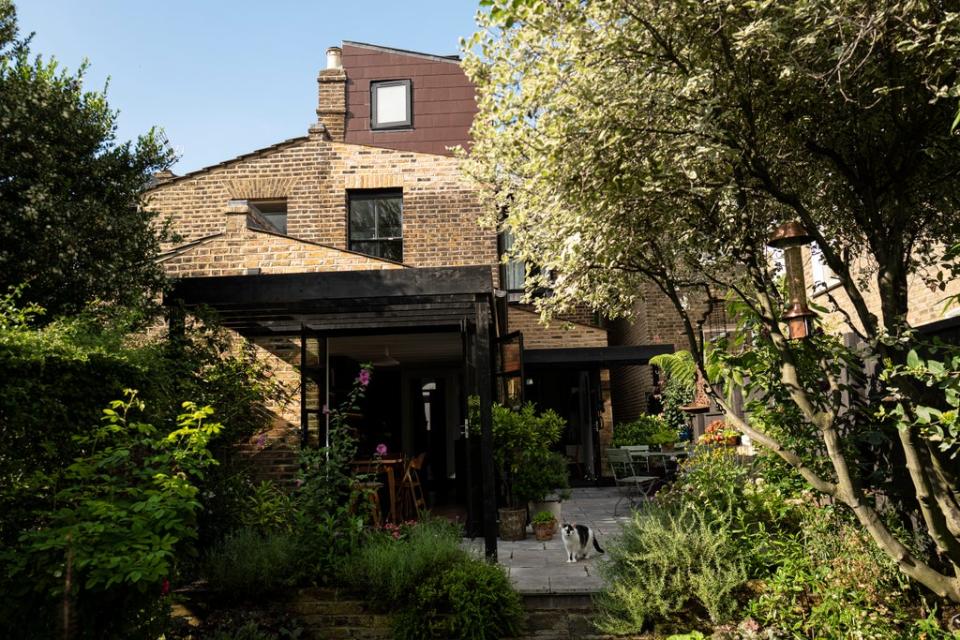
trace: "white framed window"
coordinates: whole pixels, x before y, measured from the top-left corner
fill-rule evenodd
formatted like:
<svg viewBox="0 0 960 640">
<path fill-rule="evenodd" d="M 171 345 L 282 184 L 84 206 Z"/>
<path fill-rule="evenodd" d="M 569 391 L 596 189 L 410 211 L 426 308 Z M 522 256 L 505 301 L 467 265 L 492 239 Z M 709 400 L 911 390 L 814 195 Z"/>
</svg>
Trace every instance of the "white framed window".
<svg viewBox="0 0 960 640">
<path fill-rule="evenodd" d="M 839 279 L 826 263 L 821 250 L 817 244 L 813 243 L 811 246 L 811 268 L 813 280 L 812 285 L 814 294 L 825 292 L 840 284 Z"/>
<path fill-rule="evenodd" d="M 371 116 L 370 120 L 372 129 L 390 129 L 412 127 L 412 84 L 410 80 L 371 81 Z"/>
</svg>

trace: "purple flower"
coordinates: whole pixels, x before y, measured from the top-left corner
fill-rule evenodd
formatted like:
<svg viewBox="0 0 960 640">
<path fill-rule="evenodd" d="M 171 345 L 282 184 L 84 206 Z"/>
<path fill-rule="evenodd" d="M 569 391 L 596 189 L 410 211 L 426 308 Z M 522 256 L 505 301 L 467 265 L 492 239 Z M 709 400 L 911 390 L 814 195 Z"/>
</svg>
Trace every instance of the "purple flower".
<svg viewBox="0 0 960 640">
<path fill-rule="evenodd" d="M 368 386 L 370 381 L 371 375 L 369 369 L 362 369 L 359 374 L 357 379 L 361 386 L 366 387 Z"/>
<path fill-rule="evenodd" d="M 260 434 L 257 439 L 256 442 L 257 446 L 261 448 L 264 448 L 266 444 L 266 434 Z"/>
<path fill-rule="evenodd" d="M 377 445 L 375 450 L 377 455 L 382 457 L 382 456 L 386 454 L 388 450 L 387 445 L 383 443 L 381 443 Z"/>
</svg>

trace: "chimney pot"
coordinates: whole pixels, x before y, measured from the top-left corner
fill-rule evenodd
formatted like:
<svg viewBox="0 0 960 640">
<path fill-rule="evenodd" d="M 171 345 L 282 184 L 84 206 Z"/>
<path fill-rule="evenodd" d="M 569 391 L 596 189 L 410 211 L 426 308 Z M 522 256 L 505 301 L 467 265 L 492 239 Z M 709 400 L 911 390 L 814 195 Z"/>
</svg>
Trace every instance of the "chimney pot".
<svg viewBox="0 0 960 640">
<path fill-rule="evenodd" d="M 342 50 L 338 47 L 329 47 L 326 52 L 326 69 L 331 70 L 337 70 L 342 69 Z"/>
</svg>

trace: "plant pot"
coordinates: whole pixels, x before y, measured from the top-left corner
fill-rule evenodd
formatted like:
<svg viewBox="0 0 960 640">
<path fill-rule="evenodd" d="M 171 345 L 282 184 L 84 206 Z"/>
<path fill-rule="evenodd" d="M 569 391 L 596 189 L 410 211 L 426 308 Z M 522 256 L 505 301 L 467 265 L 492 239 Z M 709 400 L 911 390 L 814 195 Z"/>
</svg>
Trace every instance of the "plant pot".
<svg viewBox="0 0 960 640">
<path fill-rule="evenodd" d="M 558 522 L 555 520 L 548 523 L 533 523 L 532 526 L 537 541 L 548 541 L 552 539 Z"/>
<path fill-rule="evenodd" d="M 499 530 L 500 538 L 505 541 L 518 540 L 523 540 L 526 536 L 526 531 L 527 511 L 523 508 L 499 508 Z"/>
<path fill-rule="evenodd" d="M 562 502 L 558 496 L 549 496 L 540 502 L 529 502 L 528 507 L 531 518 L 536 514 L 542 511 L 546 511 L 552 515 L 554 519 L 554 534 L 556 531 L 557 523 L 562 522 Z"/>
<path fill-rule="evenodd" d="M 739 443 L 739 436 L 727 436 L 725 442 L 728 446 L 737 446 Z"/>
<path fill-rule="evenodd" d="M 675 443 L 670 442 L 672 443 L 667 443 L 661 444 L 660 448 L 662 452 L 670 452 L 674 451 Z"/>
</svg>

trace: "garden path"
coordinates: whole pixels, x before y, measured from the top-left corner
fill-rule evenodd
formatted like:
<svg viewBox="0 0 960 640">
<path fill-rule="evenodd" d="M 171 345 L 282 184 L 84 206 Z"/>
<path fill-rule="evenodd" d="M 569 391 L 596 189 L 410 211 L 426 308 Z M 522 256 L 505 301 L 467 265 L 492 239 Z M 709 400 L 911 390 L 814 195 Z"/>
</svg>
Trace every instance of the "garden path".
<svg viewBox="0 0 960 640">
<path fill-rule="evenodd" d="M 598 556 L 595 551 L 586 561 L 567 563 L 562 540 L 558 532 L 549 542 L 536 541 L 528 525 L 528 538 L 522 541 L 498 541 L 498 563 L 507 569 L 511 582 L 521 595 L 587 595 L 599 592 L 605 584 L 598 571 Z M 620 496 L 615 487 L 573 488 L 571 498 L 562 503 L 562 517 L 565 522 L 585 524 L 593 528 L 599 540 L 600 546 L 605 548 L 620 533 L 623 523 L 629 519 L 631 511 L 628 501 L 622 502 L 615 518 L 614 508 Z M 482 555 L 483 539 L 472 539 L 464 542 Z"/>
</svg>

